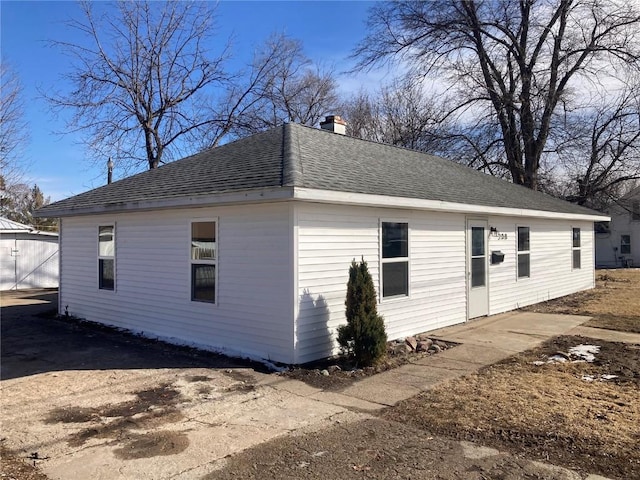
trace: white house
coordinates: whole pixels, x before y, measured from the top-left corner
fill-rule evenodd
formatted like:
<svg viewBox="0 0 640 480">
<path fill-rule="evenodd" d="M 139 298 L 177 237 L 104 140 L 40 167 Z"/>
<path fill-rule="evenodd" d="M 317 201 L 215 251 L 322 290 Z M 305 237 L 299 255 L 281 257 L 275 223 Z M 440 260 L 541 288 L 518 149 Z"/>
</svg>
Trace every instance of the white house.
<svg viewBox="0 0 640 480">
<path fill-rule="evenodd" d="M 400 148 L 352 138 L 333 131 L 340 117 L 328 117 L 321 130 L 290 123 L 49 205 L 39 212 L 44 217 L 61 217 L 61 267 L 60 308 L 75 316 L 182 343 L 288 363 L 303 363 L 336 353 L 335 328 L 344 322 L 344 304 L 350 261 L 363 258 L 368 262 L 379 296 L 379 311 L 384 317 L 389 338 L 397 338 L 512 309 L 594 287 L 594 221 L 609 220 L 606 216 L 484 174 L 451 161 Z"/>
<path fill-rule="evenodd" d="M 0 217 L 0 290 L 13 290 L 33 288 L 53 288 L 58 287 L 58 234 L 38 231 L 32 227 L 25 225 Z"/>
<path fill-rule="evenodd" d="M 611 221 L 596 224 L 596 266 L 600 268 L 607 268 L 640 266 L 640 187 L 636 187 L 610 207 L 606 214 L 611 217 Z"/>
</svg>

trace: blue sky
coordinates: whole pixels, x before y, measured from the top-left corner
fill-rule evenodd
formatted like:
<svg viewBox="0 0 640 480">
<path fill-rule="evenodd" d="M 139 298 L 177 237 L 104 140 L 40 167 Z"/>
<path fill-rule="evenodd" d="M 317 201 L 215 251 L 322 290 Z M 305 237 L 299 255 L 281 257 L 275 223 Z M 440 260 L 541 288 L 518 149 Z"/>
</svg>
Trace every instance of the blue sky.
<svg viewBox="0 0 640 480">
<path fill-rule="evenodd" d="M 39 185 L 45 194 L 56 200 L 80 193 L 104 184 L 106 173 L 86 160 L 84 148 L 73 135 L 60 136 L 54 132 L 65 131 L 65 117 L 53 117 L 46 101 L 39 96 L 38 89 L 66 88 L 62 76 L 67 71 L 68 61 L 59 51 L 47 44 L 47 40 L 74 40 L 73 32 L 63 23 L 70 18 L 79 18 L 80 12 L 75 2 L 12 1 L 2 0 L 0 6 L 2 62 L 9 62 L 19 76 L 22 83 L 26 119 L 29 125 L 30 141 L 25 151 L 25 161 L 28 166 L 25 180 Z M 221 39 L 234 35 L 233 51 L 237 62 L 247 62 L 253 47 L 275 31 L 303 41 L 306 54 L 314 61 L 335 65 L 339 69 L 345 70 L 352 65 L 347 58 L 356 44 L 365 34 L 365 23 L 371 2 L 359 1 L 237 1 L 227 0 L 219 3 L 217 11 Z M 340 78 L 343 93 L 354 92 L 361 88 L 375 88 L 382 74 L 373 74 L 358 76 L 349 75 Z"/>
</svg>

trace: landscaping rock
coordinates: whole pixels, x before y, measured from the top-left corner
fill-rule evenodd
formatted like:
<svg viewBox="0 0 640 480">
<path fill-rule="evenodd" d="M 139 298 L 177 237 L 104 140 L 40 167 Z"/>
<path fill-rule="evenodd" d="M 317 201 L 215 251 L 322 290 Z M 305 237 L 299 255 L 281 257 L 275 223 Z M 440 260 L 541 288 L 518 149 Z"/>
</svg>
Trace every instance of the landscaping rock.
<svg viewBox="0 0 640 480">
<path fill-rule="evenodd" d="M 430 339 L 426 339 L 428 340 L 422 340 L 418 342 L 417 346 L 416 351 L 421 352 L 426 352 L 433 343 Z"/>
<path fill-rule="evenodd" d="M 403 342 L 401 343 L 397 343 L 397 342 L 392 344 L 389 348 L 389 353 L 392 355 L 402 355 L 406 353 L 409 353 L 413 351 L 410 345 L 407 344 Z"/>
<path fill-rule="evenodd" d="M 439 353 L 442 349 L 439 345 L 434 343 L 428 349 L 429 352 L 435 353 Z"/>
<path fill-rule="evenodd" d="M 340 366 L 336 365 L 332 365 L 327 368 L 327 369 L 329 373 L 334 373 L 342 370 Z"/>
<path fill-rule="evenodd" d="M 415 351 L 417 347 L 417 341 L 415 337 L 411 336 L 405 339 L 405 343 L 411 347 L 412 351 Z"/>
<path fill-rule="evenodd" d="M 330 374 L 328 370 L 327 369 L 323 369 L 321 372 L 322 375 L 325 376 L 329 376 Z"/>
</svg>

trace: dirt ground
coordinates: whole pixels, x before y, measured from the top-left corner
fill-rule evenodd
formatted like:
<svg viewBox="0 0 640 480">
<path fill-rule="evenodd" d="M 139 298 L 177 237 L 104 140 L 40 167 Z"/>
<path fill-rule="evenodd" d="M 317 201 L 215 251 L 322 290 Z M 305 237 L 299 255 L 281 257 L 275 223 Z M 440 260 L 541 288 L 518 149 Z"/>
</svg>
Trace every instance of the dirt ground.
<svg viewBox="0 0 640 480">
<path fill-rule="evenodd" d="M 529 461 L 523 457 L 503 454 L 496 450 L 477 446 L 471 443 L 454 441 L 414 426 L 378 418 L 374 418 L 303 435 L 294 435 L 265 443 L 230 458 L 225 468 L 203 478 L 204 480 L 251 479 L 272 479 L 276 480 L 305 479 L 335 480 L 362 479 L 492 480 L 580 480 L 571 472 Z"/>
<path fill-rule="evenodd" d="M 452 380 L 376 414 L 359 414 L 332 421 L 330 428 L 299 429 L 269 436 L 236 454 L 217 459 L 217 471 L 183 477 L 203 480 L 239 478 L 334 478 L 405 478 L 483 480 L 578 480 L 593 472 L 623 480 L 640 477 L 640 346 L 564 335 L 470 375 Z M 68 447 L 78 452 L 103 444 L 111 447 L 114 462 L 153 462 L 159 467 L 191 452 L 188 440 L 196 426 L 194 414 L 203 415 L 196 425 L 206 422 L 212 432 L 202 437 L 202 446 L 219 443 L 230 417 L 219 410 L 224 400 L 236 394 L 239 405 L 256 404 L 255 414 L 266 415 L 261 400 L 245 365 L 233 365 L 230 359 L 208 357 L 121 334 L 62 322 L 54 326 L 83 333 L 61 345 L 35 344 L 31 334 L 21 336 L 19 344 L 7 344 L 3 307 L 3 383 L 10 386 L 26 378 L 54 377 L 61 390 L 68 376 L 83 377 L 88 385 L 116 372 L 121 382 L 136 377 L 145 369 L 161 366 L 163 382 L 148 382 L 102 402 L 57 401 L 45 406 L 42 427 L 59 433 Z M 618 329 L 634 330 L 640 310 L 636 306 L 640 271 L 598 271 L 598 289 L 537 306 L 543 311 L 589 314 L 603 327 L 605 318 L 614 319 Z M 335 361 L 291 372 L 289 377 L 300 379 L 315 388 L 336 393 L 377 370 L 351 372 L 346 364 L 325 376 L 321 371 L 335 366 Z M 44 480 L 48 478 L 31 465 L 40 463 L 41 451 L 7 449 L 2 438 L 2 479 Z M 571 362 L 570 348 L 584 343 L 600 346 L 593 362 Z M 287 416 L 311 414 L 309 400 L 301 413 L 291 408 L 292 397 L 281 397 L 282 410 L 273 417 L 284 423 Z M 380 371 L 411 361 L 417 354 L 413 352 L 390 358 Z M 242 435 L 258 435 L 264 428 L 243 431 Z M 45 322 L 37 328 L 45 338 L 49 323 Z M 190 422 L 187 429 L 174 428 L 186 420 Z M 555 355 L 570 361 L 548 362 Z M 36 390 L 26 392 L 34 399 L 39 396 Z M 579 476 L 563 467 L 583 472 Z M 43 356 L 50 364 L 38 363 Z M 16 323 L 13 334 L 23 326 Z"/>
<path fill-rule="evenodd" d="M 613 269 L 596 271 L 596 288 L 531 306 L 524 309 L 533 312 L 570 314 L 591 316 L 595 317 L 584 325 L 593 327 L 640 333 L 640 268 L 632 269 Z"/>
</svg>

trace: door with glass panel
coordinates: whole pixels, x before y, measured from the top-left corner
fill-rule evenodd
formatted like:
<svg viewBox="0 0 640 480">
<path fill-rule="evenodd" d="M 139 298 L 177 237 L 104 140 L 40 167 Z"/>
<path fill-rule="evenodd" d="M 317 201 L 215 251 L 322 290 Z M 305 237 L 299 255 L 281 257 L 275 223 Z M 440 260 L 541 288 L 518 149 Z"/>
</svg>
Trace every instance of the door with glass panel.
<svg viewBox="0 0 640 480">
<path fill-rule="evenodd" d="M 468 220 L 467 225 L 467 275 L 468 279 L 467 283 L 468 293 L 468 319 L 488 315 L 488 271 L 487 267 L 488 263 L 487 254 L 488 226 L 487 221 L 477 220 Z"/>
</svg>

